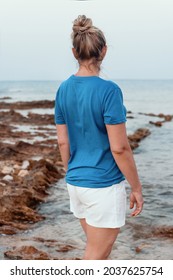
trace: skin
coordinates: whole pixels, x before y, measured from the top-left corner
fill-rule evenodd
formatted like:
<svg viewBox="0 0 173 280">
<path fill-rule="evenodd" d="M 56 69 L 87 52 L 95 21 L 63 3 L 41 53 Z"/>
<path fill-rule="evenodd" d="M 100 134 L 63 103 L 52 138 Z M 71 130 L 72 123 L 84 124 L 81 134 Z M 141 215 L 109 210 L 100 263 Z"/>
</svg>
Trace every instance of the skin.
<svg viewBox="0 0 173 280">
<path fill-rule="evenodd" d="M 130 200 L 130 209 L 134 209 L 131 214 L 132 218 L 140 214 L 143 208 L 143 204 L 142 187 L 139 179 L 137 170 L 131 149 L 128 140 L 126 132 L 126 128 L 124 123 L 116 125 L 106 125 L 106 127 L 110 144 L 110 148 L 113 156 L 117 164 L 131 187 Z M 87 241 L 84 255 L 82 259 L 89 260 L 102 260 L 107 259 L 112 249 L 112 247 L 117 237 L 120 230 L 119 228 L 98 228 L 91 226 L 87 224 L 85 219 L 81 219 L 80 222 L 83 229 L 87 237 Z M 70 150 L 67 127 L 65 124 L 55 126 L 57 129 L 58 143 L 61 155 L 65 170 L 67 170 L 68 166 L 68 161 L 70 157 Z M 99 76 L 99 72 L 101 61 L 96 65 L 93 63 L 92 59 L 83 61 L 80 61 L 74 48 L 72 50 L 74 57 L 78 60 L 79 64 L 79 69 L 75 76 L 92 76 L 94 75 Z M 102 59 L 106 55 L 107 47 L 105 46 L 102 50 Z"/>
</svg>

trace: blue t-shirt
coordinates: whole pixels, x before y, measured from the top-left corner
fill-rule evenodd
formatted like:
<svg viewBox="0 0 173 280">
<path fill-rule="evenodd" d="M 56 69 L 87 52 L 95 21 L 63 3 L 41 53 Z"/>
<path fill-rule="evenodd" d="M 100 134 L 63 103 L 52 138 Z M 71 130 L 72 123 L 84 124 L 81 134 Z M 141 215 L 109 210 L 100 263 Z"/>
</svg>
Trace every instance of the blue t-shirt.
<svg viewBox="0 0 173 280">
<path fill-rule="evenodd" d="M 61 84 L 57 92 L 55 106 L 55 124 L 65 124 L 67 125 L 70 148 L 70 158 L 68 163 L 68 167 L 66 175 L 66 182 L 73 185 L 81 187 L 97 188 L 108 187 L 124 180 L 124 176 L 118 167 L 111 153 L 109 141 L 105 124 L 118 124 L 126 122 L 126 110 L 123 104 L 123 98 L 121 90 L 116 84 L 111 81 L 108 81 L 96 76 L 83 77 L 73 75 Z"/>
</svg>

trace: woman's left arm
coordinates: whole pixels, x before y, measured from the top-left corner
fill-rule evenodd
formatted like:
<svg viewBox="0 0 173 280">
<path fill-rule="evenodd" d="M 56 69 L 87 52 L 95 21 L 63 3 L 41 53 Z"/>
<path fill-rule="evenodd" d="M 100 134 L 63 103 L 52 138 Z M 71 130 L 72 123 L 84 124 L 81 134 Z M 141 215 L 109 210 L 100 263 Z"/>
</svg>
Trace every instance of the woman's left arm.
<svg viewBox="0 0 173 280">
<path fill-rule="evenodd" d="M 67 171 L 69 158 L 70 158 L 70 149 L 68 135 L 67 126 L 64 124 L 59 124 L 57 125 L 56 126 L 57 132 L 57 136 L 58 144 L 61 156 L 65 170 L 66 171 Z"/>
</svg>

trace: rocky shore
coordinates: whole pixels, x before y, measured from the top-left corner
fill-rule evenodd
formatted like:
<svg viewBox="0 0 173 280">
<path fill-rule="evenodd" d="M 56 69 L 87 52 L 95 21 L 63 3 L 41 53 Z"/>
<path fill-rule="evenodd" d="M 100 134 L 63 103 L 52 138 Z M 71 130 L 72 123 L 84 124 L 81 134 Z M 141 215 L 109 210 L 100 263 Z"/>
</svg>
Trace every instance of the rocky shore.
<svg viewBox="0 0 173 280">
<path fill-rule="evenodd" d="M 159 114 L 147 113 L 149 114 L 143 113 L 138 113 L 146 116 L 161 118 L 163 120 L 155 121 L 157 122 L 149 121 L 149 123 L 154 125 L 160 127 L 166 122 L 168 122 L 172 121 L 173 117 L 172 115 L 166 115 L 161 113 Z"/>
<path fill-rule="evenodd" d="M 52 114 L 40 114 L 32 113 L 32 108 L 47 108 L 51 109 L 55 106 L 53 101 L 44 100 L 42 101 L 21 102 L 9 103 L 4 101 L 0 102 L 0 234 L 12 235 L 24 230 L 31 228 L 35 223 L 45 219 L 44 215 L 39 214 L 37 210 L 38 206 L 43 203 L 48 195 L 48 189 L 57 181 L 64 176 L 64 171 L 59 151 L 57 144 L 56 133 L 54 122 L 54 118 Z M 32 246 L 18 248 L 5 252 L 6 258 L 19 259 L 50 259 L 49 255 L 45 252 L 40 251 Z M 152 134 L 148 128 L 139 128 L 132 134 L 128 136 L 130 145 L 133 150 L 139 146 L 141 140 Z M 172 121 L 172 116 L 166 116 L 162 114 L 159 117 L 163 118 L 162 123 L 166 121 Z M 73 246 L 67 245 L 59 246 L 59 250 L 72 250 Z M 41 240 L 50 246 L 54 246 L 57 240 Z M 159 235 L 164 235 L 163 230 L 157 230 L 152 234 Z M 165 234 L 170 234 L 172 239 L 173 230 L 169 229 Z M 22 114 L 22 110 L 30 110 L 27 115 Z"/>
<path fill-rule="evenodd" d="M 37 212 L 37 207 L 39 203 L 43 202 L 48 194 L 47 189 L 58 180 L 63 177 L 64 173 L 62 164 L 57 144 L 55 127 L 45 127 L 48 125 L 54 125 L 54 120 L 53 115 L 43 114 L 43 115 L 28 113 L 27 117 L 18 112 L 14 111 L 14 108 L 20 110 L 18 109 L 48 108 L 52 108 L 53 101 L 35 101 L 31 102 L 6 103 L 2 101 L 0 104 L 0 109 L 10 109 L 7 111 L 0 111 L 0 234 L 14 234 L 21 230 L 25 230 L 30 227 L 34 223 L 44 219 L 44 216 L 39 215 Z M 21 129 L 23 125 L 27 126 L 26 131 Z M 43 139 L 40 141 L 36 140 L 39 138 Z"/>
</svg>

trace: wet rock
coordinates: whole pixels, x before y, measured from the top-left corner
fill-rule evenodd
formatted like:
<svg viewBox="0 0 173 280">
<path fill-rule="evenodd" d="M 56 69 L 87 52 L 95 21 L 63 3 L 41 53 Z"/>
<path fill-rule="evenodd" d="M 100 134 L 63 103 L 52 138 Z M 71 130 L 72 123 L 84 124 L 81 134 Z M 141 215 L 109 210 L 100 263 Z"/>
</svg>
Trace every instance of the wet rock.
<svg viewBox="0 0 173 280">
<path fill-rule="evenodd" d="M 151 134 L 149 133 L 151 133 L 149 129 L 145 128 L 140 128 L 138 129 L 137 129 L 133 135 L 129 135 L 128 138 L 133 140 L 137 142 L 141 141 L 141 140 L 149 135 Z"/>
<path fill-rule="evenodd" d="M 33 240 L 38 242 L 43 243 L 53 244 L 53 246 L 56 246 L 54 244 L 57 243 L 57 240 L 53 239 L 45 239 L 41 237 L 34 237 Z"/>
<path fill-rule="evenodd" d="M 42 201 L 40 196 L 39 198 L 39 193 L 31 188 L 26 189 L 22 186 L 17 188 L 13 187 L 14 183 L 13 182 L 12 187 L 8 186 L 6 188 L 6 194 L 4 194 L 0 196 L 0 216 L 1 224 L 3 224 L 10 225 L 12 220 L 14 222 L 13 226 L 16 226 L 16 222 L 20 224 L 24 222 L 27 222 L 28 224 L 32 222 L 32 223 L 40 221 L 44 219 L 44 217 L 38 214 L 34 207 L 35 206 L 41 201 Z"/>
<path fill-rule="evenodd" d="M 142 247 L 136 247 L 135 249 L 136 253 L 140 253 L 142 249 L 140 248 Z"/>
<path fill-rule="evenodd" d="M 134 133 L 135 134 L 129 135 L 128 134 L 128 139 L 132 150 L 133 150 L 139 146 L 139 144 L 138 144 L 141 140 L 145 138 L 151 134 L 150 130 L 146 128 L 141 128 L 137 129 Z"/>
<path fill-rule="evenodd" d="M 7 160 L 11 159 L 15 159 L 19 157 L 20 157 L 21 153 L 22 152 L 17 151 L 13 145 L 5 144 L 0 143 L 0 160 L 9 159 Z"/>
<path fill-rule="evenodd" d="M 40 250 L 33 246 L 23 246 L 19 247 L 13 247 L 12 249 L 5 252 L 4 251 L 4 256 L 9 259 L 16 260 L 69 260 L 69 258 L 60 258 L 62 259 L 55 257 L 57 256 L 52 256 L 44 251 Z M 71 258 L 71 260 L 81 260 L 80 258 L 76 257 L 75 258 Z M 63 251 L 66 252 L 68 251 Z"/>
<path fill-rule="evenodd" d="M 16 164 L 15 163 L 13 167 L 15 168 L 13 169 L 18 169 L 19 170 L 21 168 L 20 165 Z"/>
<path fill-rule="evenodd" d="M 27 123 L 27 118 L 19 113 L 14 111 L 15 110 L 12 110 L 8 111 L 1 111 L 0 114 L 0 121 L 3 122 L 5 121 L 5 123 L 9 122 L 10 123 Z"/>
<path fill-rule="evenodd" d="M 7 234 L 12 234 L 16 232 L 30 228 L 32 224 L 42 220 L 46 217 L 37 213 L 37 207 L 39 204 L 44 202 L 48 194 L 47 190 L 51 185 L 64 176 L 62 169 L 62 165 L 58 167 L 57 162 L 61 161 L 60 154 L 56 139 L 49 139 L 50 136 L 56 138 L 56 132 L 54 122 L 54 116 L 47 114 L 35 114 L 30 112 L 27 117 L 14 110 L 21 109 L 46 108 L 54 108 L 54 101 L 46 101 L 29 102 L 22 102 L 10 103 L 0 102 L 1 109 L 8 109 L 9 111 L 0 111 L 0 180 L 4 180 L 0 182 L 0 233 Z M 40 130 L 43 125 L 48 125 L 53 124 L 52 128 L 47 128 L 45 126 L 43 131 L 35 130 L 33 134 L 33 129 L 27 132 L 25 131 L 19 131 L 20 125 L 39 125 Z M 27 142 L 27 139 L 33 139 L 37 136 L 46 138 L 45 142 L 41 141 L 34 142 L 33 144 Z M 13 143 L 4 143 L 7 139 Z M 18 138 L 23 139 L 19 141 L 14 141 Z M 32 160 L 35 156 L 38 160 Z"/>
<path fill-rule="evenodd" d="M 34 156 L 37 156 L 46 157 L 50 159 L 53 159 L 53 161 L 60 160 L 60 154 L 57 143 L 57 141 L 55 145 L 47 145 L 43 143 L 37 141 L 36 143 L 31 144 L 27 142 L 23 141 L 19 141 L 14 144 L 0 143 L 0 160 L 8 160 L 20 161 L 20 162 L 27 159 L 28 160 Z M 16 161 L 14 164 L 18 164 Z M 22 164 L 21 162 L 20 165 Z"/>
<path fill-rule="evenodd" d="M 163 226 L 164 227 L 159 227 L 152 230 L 152 235 L 155 236 L 166 238 L 168 238 L 173 239 L 173 227 L 169 227 Z"/>
<path fill-rule="evenodd" d="M 11 235 L 15 234 L 19 231 L 13 227 L 7 225 L 7 226 L 0 227 L 0 234 Z"/>
<path fill-rule="evenodd" d="M 38 108 L 54 108 L 54 101 L 46 100 L 37 100 L 39 101 L 17 102 L 11 103 L 7 102 L 9 103 L 4 102 L 0 102 L 0 108 L 3 109 L 20 110 L 18 109 L 22 110 Z"/>
<path fill-rule="evenodd" d="M 18 174 L 18 176 L 23 177 L 27 176 L 28 174 L 29 176 L 29 171 L 27 170 L 20 170 Z"/>
<path fill-rule="evenodd" d="M 162 113 L 158 114 L 148 113 L 138 113 L 140 114 L 153 117 L 163 118 L 163 121 L 159 121 L 155 122 L 151 121 L 149 123 L 159 127 L 161 127 L 164 122 L 167 122 L 172 121 L 173 117 L 172 115 L 166 115 Z"/>
<path fill-rule="evenodd" d="M 54 139 L 48 139 L 41 141 L 35 141 L 34 144 L 50 145 L 48 146 L 52 145 L 51 146 L 53 145 L 57 145 L 57 139 L 56 138 Z"/>
<path fill-rule="evenodd" d="M 154 125 L 158 127 L 161 127 L 163 124 L 163 122 L 159 121 L 155 122 L 151 121 L 149 123 Z"/>
<path fill-rule="evenodd" d="M 129 143 L 132 150 L 133 150 L 139 147 L 139 144 L 137 142 L 130 140 L 129 139 Z"/>
<path fill-rule="evenodd" d="M 71 245 L 60 245 L 58 249 L 55 250 L 58 252 L 67 252 L 76 248 L 77 247 L 75 247 Z"/>
<path fill-rule="evenodd" d="M 10 258 L 8 259 L 19 260 L 49 260 L 51 259 L 49 255 L 45 252 L 42 251 L 38 249 L 33 246 L 23 246 L 18 248 L 16 247 L 12 249 L 14 250 L 7 251 L 4 253 L 5 257 Z"/>
<path fill-rule="evenodd" d="M 8 166 L 4 166 L 1 172 L 1 173 L 5 175 L 6 173 L 6 175 L 9 174 L 13 174 L 14 170 L 13 168 Z"/>
<path fill-rule="evenodd" d="M 32 146 L 33 145 L 29 143 L 24 141 L 20 141 L 16 143 L 15 147 L 17 150 L 20 149 L 26 151 L 28 154 L 28 152 Z"/>
<path fill-rule="evenodd" d="M 169 115 L 166 115 L 162 113 L 159 114 L 154 116 L 161 118 L 164 118 L 166 122 L 167 121 L 171 121 L 173 117 L 173 116 Z"/>
<path fill-rule="evenodd" d="M 165 115 L 164 118 L 165 118 L 165 122 L 173 121 L 172 120 L 173 116 L 169 115 Z"/>
<path fill-rule="evenodd" d="M 30 161 L 26 160 L 24 161 L 23 162 L 21 168 L 22 169 L 27 169 L 28 168 L 30 163 L 28 162 Z"/>
<path fill-rule="evenodd" d="M 27 124 L 38 125 L 54 125 L 54 115 L 52 114 L 42 114 L 28 113 L 27 117 L 26 117 L 19 113 L 13 110 L 9 110 L 11 111 L 1 111 L 0 114 L 0 122 L 10 123 L 17 124 L 22 124 L 29 125 Z"/>
<path fill-rule="evenodd" d="M 145 113 L 139 112 L 140 115 L 142 115 L 154 117 L 159 116 L 153 113 Z"/>
<path fill-rule="evenodd" d="M 18 232 L 16 231 L 18 230 L 26 230 L 28 229 L 28 225 L 23 223 L 23 224 L 21 223 L 9 221 L 5 221 L 4 219 L 0 219 L 0 233 L 8 234 L 8 232 L 5 233 L 5 232 L 7 228 L 9 229 L 10 227 L 10 231 Z"/>
<path fill-rule="evenodd" d="M 141 244 L 135 248 L 136 253 L 141 253 L 141 251 L 145 248 L 150 247 L 150 245 L 148 244 Z"/>
<path fill-rule="evenodd" d="M 4 181 L 12 181 L 13 179 L 14 178 L 10 175 L 7 175 L 2 178 Z"/>
<path fill-rule="evenodd" d="M 54 239 L 45 239 L 41 237 L 34 237 L 33 240 L 44 244 L 47 247 L 57 247 L 56 251 L 59 252 L 67 252 L 71 250 L 75 249 L 77 248 L 73 245 L 67 244 L 58 244 L 60 243 L 56 240 Z"/>
<path fill-rule="evenodd" d="M 3 138 L 4 138 L 4 135 L 6 138 L 6 135 L 10 135 L 11 132 L 12 134 L 12 129 L 16 128 L 15 127 L 10 125 L 9 123 L 9 125 L 1 123 L 0 124 L 0 137 Z"/>
<path fill-rule="evenodd" d="M 35 136 L 29 132 L 21 131 L 19 131 L 14 128 L 16 128 L 15 126 L 5 125 L 0 124 L 0 137 L 1 139 L 6 141 L 7 138 L 10 141 L 14 141 L 14 139 L 21 138 L 27 139 L 31 139 Z M 5 119 L 4 121 L 6 121 Z"/>
<path fill-rule="evenodd" d="M 36 212 L 36 211 L 29 207 L 22 205 L 21 206 L 17 206 L 13 209 L 13 213 L 12 213 L 14 221 L 15 220 L 17 220 L 21 222 L 22 221 L 32 222 L 33 223 L 43 220 L 43 217 Z"/>
<path fill-rule="evenodd" d="M 20 176 L 14 174 L 13 182 L 6 186 L 5 193 L 3 192 L 0 196 L 0 217 L 1 221 L 6 222 L 5 225 L 10 225 L 15 229 L 18 224 L 26 223 L 28 226 L 32 223 L 35 223 L 44 219 L 44 216 L 37 213 L 37 206 L 40 202 L 44 202 L 45 199 L 48 194 L 46 190 L 50 187 L 52 183 L 56 182 L 59 179 L 63 177 L 55 166 L 43 158 L 42 160 L 37 161 L 29 160 L 29 170 L 20 170 L 19 174 Z M 12 221 L 15 221 L 15 224 L 11 225 L 11 220 Z"/>
<path fill-rule="evenodd" d="M 39 114 L 33 113 L 30 112 L 28 115 L 28 122 L 31 123 L 36 124 L 47 125 L 45 124 L 50 125 L 54 125 L 55 121 L 54 123 L 54 115 L 52 114 L 41 114 L 43 115 Z"/>
</svg>

